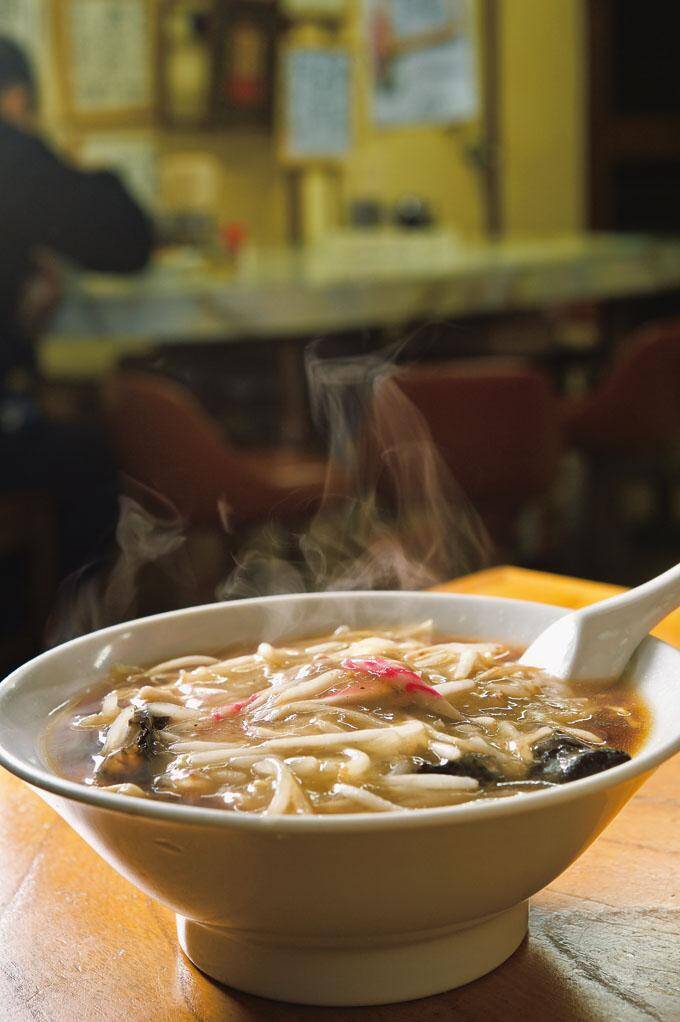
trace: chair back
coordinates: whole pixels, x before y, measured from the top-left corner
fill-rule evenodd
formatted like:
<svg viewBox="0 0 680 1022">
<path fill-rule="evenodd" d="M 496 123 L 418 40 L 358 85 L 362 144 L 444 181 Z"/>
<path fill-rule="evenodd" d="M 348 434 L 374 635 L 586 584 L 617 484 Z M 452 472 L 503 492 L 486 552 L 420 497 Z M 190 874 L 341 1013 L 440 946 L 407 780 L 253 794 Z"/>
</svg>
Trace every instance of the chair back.
<svg viewBox="0 0 680 1022">
<path fill-rule="evenodd" d="M 567 427 L 571 440 L 579 446 L 604 453 L 642 454 L 659 451 L 676 443 L 680 435 L 680 318 L 645 326 L 632 333 L 602 385 L 584 400 L 567 406 Z"/>
<path fill-rule="evenodd" d="M 168 500 L 185 520 L 194 524 L 218 524 L 220 502 L 225 501 L 235 516 L 241 519 L 256 517 L 261 506 L 272 502 L 266 486 L 247 465 L 247 457 L 233 448 L 222 433 L 217 422 L 209 416 L 186 388 L 169 378 L 149 373 L 129 371 L 116 374 L 105 385 L 104 400 L 109 430 L 119 470 Z"/>
<path fill-rule="evenodd" d="M 399 371 L 396 378 L 401 389 L 423 415 L 450 470 L 472 501 L 486 501 L 518 507 L 546 491 L 554 479 L 562 446 L 557 405 L 548 382 L 542 374 L 520 362 L 490 359 L 479 359 L 410 367 Z"/>
</svg>

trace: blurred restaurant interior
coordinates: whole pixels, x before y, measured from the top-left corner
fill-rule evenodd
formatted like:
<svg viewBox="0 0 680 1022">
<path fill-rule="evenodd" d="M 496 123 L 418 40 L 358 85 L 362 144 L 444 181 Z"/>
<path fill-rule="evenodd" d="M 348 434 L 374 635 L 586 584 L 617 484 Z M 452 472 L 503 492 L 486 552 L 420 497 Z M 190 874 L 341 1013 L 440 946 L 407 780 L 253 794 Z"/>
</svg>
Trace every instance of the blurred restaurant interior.
<svg viewBox="0 0 680 1022">
<path fill-rule="evenodd" d="M 192 603 L 304 588 L 420 588 L 484 566 L 508 563 L 631 585 L 677 561 L 680 532 L 680 95 L 674 5 L 649 0 L 263 0 L 1 0 L 0 22 L 0 666 L 7 669 L 46 645 L 113 621 Z"/>
</svg>

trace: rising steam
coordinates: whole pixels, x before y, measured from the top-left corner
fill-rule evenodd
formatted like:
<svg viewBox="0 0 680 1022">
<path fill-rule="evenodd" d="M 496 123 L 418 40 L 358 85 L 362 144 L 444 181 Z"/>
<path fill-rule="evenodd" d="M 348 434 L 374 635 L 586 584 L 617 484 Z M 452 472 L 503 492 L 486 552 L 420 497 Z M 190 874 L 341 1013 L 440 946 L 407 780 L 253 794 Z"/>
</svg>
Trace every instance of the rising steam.
<svg viewBox="0 0 680 1022">
<path fill-rule="evenodd" d="M 125 495 L 119 498 L 120 511 L 116 533 L 117 554 L 111 566 L 88 565 L 65 581 L 46 629 L 46 644 L 52 646 L 77 636 L 133 617 L 142 612 L 139 601 L 141 575 L 150 568 L 158 569 L 166 585 L 173 585 L 177 594 L 187 592 L 187 580 L 191 574 L 189 566 L 181 555 L 185 542 L 184 525 L 176 515 L 159 514 L 157 508 L 153 511 L 131 496 Z M 155 504 L 160 503 L 154 494 L 150 500 Z"/>
<path fill-rule="evenodd" d="M 215 590 L 216 600 L 290 592 L 363 589 L 420 589 L 482 567 L 488 559 L 489 542 L 481 521 L 438 454 L 424 418 L 397 386 L 393 359 L 382 353 L 359 357 L 324 358 L 314 345 L 307 352 L 306 363 L 314 419 L 328 449 L 328 466 L 323 497 L 309 525 L 295 533 L 272 521 L 233 556 L 233 568 Z M 117 536 L 118 557 L 107 570 L 86 569 L 68 581 L 48 627 L 49 645 L 145 613 L 192 604 L 200 591 L 185 544 L 185 526 L 164 499 L 135 484 L 136 498 L 121 497 Z M 155 579 L 149 600 L 148 575 Z"/>
<path fill-rule="evenodd" d="M 402 392 L 395 379 L 394 365 L 383 354 L 333 359 L 323 358 L 313 346 L 307 353 L 306 365 L 314 417 L 318 428 L 327 438 L 329 464 L 323 501 L 310 526 L 290 544 L 274 525 L 262 532 L 257 543 L 238 557 L 236 567 L 216 592 L 219 599 L 295 591 L 423 588 L 481 567 L 488 559 L 489 541 L 479 517 L 451 475 L 437 451 L 424 418 Z"/>
</svg>

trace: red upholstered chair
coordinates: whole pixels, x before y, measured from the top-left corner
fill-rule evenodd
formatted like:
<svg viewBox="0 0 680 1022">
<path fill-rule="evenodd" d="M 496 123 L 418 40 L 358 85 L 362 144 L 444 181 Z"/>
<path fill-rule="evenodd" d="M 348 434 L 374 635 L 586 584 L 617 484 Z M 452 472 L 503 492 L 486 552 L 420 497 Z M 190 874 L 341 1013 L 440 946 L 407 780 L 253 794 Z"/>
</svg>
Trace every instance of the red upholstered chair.
<svg viewBox="0 0 680 1022">
<path fill-rule="evenodd" d="M 592 454 L 653 457 L 677 443 L 680 432 L 680 318 L 646 326 L 634 332 L 622 347 L 620 355 L 598 389 L 583 399 L 567 402 L 565 406 L 565 421 L 570 443 Z"/>
<path fill-rule="evenodd" d="M 272 517 L 283 521 L 314 511 L 323 493 L 325 465 L 319 461 L 274 451 L 244 452 L 231 445 L 216 422 L 203 409 L 186 388 L 163 376 L 139 372 L 119 372 L 105 385 L 104 400 L 110 434 L 120 470 L 169 501 L 188 524 L 203 526 L 220 525 L 220 505 L 227 505 L 230 522 L 253 523 Z"/>
<path fill-rule="evenodd" d="M 588 467 L 589 484 L 586 516 L 590 550 L 585 556 L 601 575 L 616 581 L 635 582 L 635 567 L 630 564 L 631 546 L 626 515 L 624 487 L 634 481 L 651 485 L 656 499 L 656 516 L 653 527 L 657 540 L 664 538 L 662 530 L 672 527 L 672 492 L 680 477 L 680 318 L 648 324 L 635 331 L 622 346 L 619 355 L 598 388 L 584 398 L 565 402 L 564 410 L 565 428 L 571 444 L 585 456 Z"/>
<path fill-rule="evenodd" d="M 451 472 L 482 516 L 493 537 L 503 545 L 512 545 L 515 526 L 520 511 L 544 498 L 556 477 L 562 446 L 558 409 L 549 384 L 543 375 L 520 362 L 488 359 L 422 365 L 399 370 L 396 379 L 401 389 L 422 413 Z"/>
</svg>

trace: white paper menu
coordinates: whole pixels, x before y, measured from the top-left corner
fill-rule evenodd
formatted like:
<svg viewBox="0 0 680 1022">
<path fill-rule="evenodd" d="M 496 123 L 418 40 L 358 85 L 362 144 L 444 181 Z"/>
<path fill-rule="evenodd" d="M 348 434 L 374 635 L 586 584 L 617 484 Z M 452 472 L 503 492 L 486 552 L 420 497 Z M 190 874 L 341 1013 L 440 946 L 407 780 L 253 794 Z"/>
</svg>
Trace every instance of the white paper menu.
<svg viewBox="0 0 680 1022">
<path fill-rule="evenodd" d="M 146 0 L 71 0 L 67 27 L 70 43 L 72 101 L 75 111 L 83 113 L 114 112 L 119 110 L 142 109 L 151 105 L 152 93 L 149 10 Z"/>
<path fill-rule="evenodd" d="M 300 48 L 288 50 L 285 60 L 285 90 L 286 154 L 293 158 L 340 158 L 347 153 L 350 143 L 350 56 L 344 49 Z"/>
</svg>

